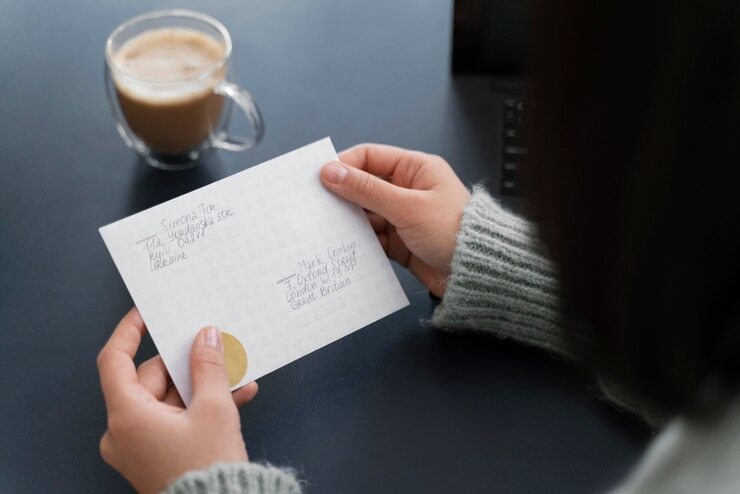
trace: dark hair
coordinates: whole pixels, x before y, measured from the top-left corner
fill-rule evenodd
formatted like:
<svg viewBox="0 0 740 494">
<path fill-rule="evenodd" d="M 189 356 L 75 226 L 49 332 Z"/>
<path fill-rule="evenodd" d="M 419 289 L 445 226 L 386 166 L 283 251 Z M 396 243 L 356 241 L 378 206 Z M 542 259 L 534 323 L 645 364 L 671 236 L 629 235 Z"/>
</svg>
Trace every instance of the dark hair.
<svg viewBox="0 0 740 494">
<path fill-rule="evenodd" d="M 532 215 L 540 226 L 542 238 L 558 267 L 567 330 L 583 332 L 595 341 L 596 350 L 583 356 L 596 370 L 614 379 L 667 412 L 699 410 L 701 390 L 709 380 L 736 388 L 740 375 L 740 188 L 737 171 L 740 161 L 740 4 L 737 0 L 698 2 L 604 2 L 589 0 L 558 2 L 539 0 L 533 6 L 533 36 L 530 61 L 531 93 L 529 181 Z"/>
</svg>

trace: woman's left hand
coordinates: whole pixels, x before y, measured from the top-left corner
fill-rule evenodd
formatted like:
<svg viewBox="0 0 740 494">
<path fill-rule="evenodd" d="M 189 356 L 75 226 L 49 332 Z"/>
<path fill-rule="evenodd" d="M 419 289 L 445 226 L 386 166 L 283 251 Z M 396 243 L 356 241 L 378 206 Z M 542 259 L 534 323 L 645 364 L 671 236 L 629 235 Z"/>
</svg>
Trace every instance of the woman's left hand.
<svg viewBox="0 0 740 494">
<path fill-rule="evenodd" d="M 194 342 L 191 355 L 193 398 L 190 407 L 186 409 L 174 387 L 170 385 L 168 374 L 160 357 L 155 357 L 136 368 L 133 360 L 146 329 L 138 310 L 134 307 L 121 321 L 98 357 L 98 368 L 108 416 L 108 427 L 99 445 L 103 459 L 125 477 L 138 492 L 155 493 L 166 489 L 169 484 L 188 471 L 207 468 L 217 462 L 231 462 L 248 461 L 237 406 L 249 401 L 257 394 L 257 385 L 253 381 L 231 394 L 223 357 L 223 348 L 220 331 L 211 325 L 200 331 Z"/>
</svg>

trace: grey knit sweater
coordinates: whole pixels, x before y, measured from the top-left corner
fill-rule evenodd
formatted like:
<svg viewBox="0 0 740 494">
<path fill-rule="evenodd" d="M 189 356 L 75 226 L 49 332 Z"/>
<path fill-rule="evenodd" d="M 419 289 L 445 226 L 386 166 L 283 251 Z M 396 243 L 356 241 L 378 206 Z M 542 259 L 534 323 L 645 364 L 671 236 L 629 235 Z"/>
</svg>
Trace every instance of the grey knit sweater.
<svg viewBox="0 0 740 494">
<path fill-rule="evenodd" d="M 476 187 L 464 212 L 452 262 L 452 271 L 442 302 L 435 311 L 432 321 L 434 326 L 448 330 L 474 330 L 492 333 L 503 339 L 511 339 L 543 349 L 553 355 L 577 362 L 579 353 L 588 351 L 593 343 L 563 330 L 560 319 L 558 292 L 555 268 L 545 255 L 538 240 L 535 226 L 522 218 L 507 211 L 498 204 L 480 187 Z M 659 411 L 635 400 L 630 393 L 614 383 L 597 378 L 601 397 L 619 408 L 636 414 L 655 427 L 663 425 L 667 418 Z"/>
<path fill-rule="evenodd" d="M 432 321 L 434 326 L 452 330 L 468 329 L 495 333 L 500 338 L 511 338 L 526 344 L 536 346 L 552 353 L 575 359 L 572 349 L 579 343 L 571 341 L 561 329 L 557 285 L 554 267 L 541 251 L 532 224 L 504 210 L 480 188 L 476 188 L 464 212 L 453 257 L 452 270 L 442 302 L 435 311 Z"/>
<path fill-rule="evenodd" d="M 584 349 L 590 341 L 576 340 L 562 329 L 558 308 L 558 294 L 555 270 L 540 249 L 533 225 L 501 208 L 482 188 L 475 188 L 464 212 L 452 262 L 452 270 L 443 299 L 433 315 L 432 323 L 439 328 L 483 331 L 538 347 L 552 354 L 575 360 L 574 348 Z M 632 475 L 613 494 L 680 493 L 722 494 L 740 491 L 740 399 L 708 423 L 696 424 L 681 418 L 673 420 L 658 437 Z M 214 466 L 207 470 L 188 473 L 170 486 L 166 494 L 207 494 L 298 493 L 302 489 L 290 471 L 268 466 L 244 463 Z M 601 382 L 604 397 L 624 408 L 639 414 L 653 424 L 665 419 L 630 399 L 630 395 L 613 385 Z"/>
</svg>

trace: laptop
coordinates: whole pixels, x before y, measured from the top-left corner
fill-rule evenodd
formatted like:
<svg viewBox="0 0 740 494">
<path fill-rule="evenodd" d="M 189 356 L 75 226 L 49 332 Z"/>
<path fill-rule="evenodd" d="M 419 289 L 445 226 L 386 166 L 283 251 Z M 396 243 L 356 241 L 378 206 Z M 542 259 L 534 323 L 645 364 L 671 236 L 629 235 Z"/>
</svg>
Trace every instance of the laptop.
<svg viewBox="0 0 740 494">
<path fill-rule="evenodd" d="M 491 180 L 491 192 L 498 196 L 503 202 L 517 210 L 521 191 L 519 180 L 523 157 L 528 153 L 520 135 L 521 126 L 526 116 L 525 103 L 522 96 L 526 82 L 522 75 L 527 41 L 529 34 L 529 21 L 525 1 L 499 0 L 455 0 L 452 47 L 452 76 L 483 76 L 489 80 L 490 94 L 485 96 L 495 100 L 494 108 L 498 109 L 496 135 L 499 144 Z"/>
</svg>

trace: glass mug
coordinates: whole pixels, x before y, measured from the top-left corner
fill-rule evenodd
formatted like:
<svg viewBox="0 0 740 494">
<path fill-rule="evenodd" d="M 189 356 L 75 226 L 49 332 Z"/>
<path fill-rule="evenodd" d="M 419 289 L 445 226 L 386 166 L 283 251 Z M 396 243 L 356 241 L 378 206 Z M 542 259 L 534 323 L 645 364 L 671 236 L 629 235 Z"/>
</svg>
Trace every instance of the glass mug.
<svg viewBox="0 0 740 494">
<path fill-rule="evenodd" d="M 244 151 L 256 145 L 263 137 L 264 127 L 258 107 L 248 92 L 228 80 L 232 47 L 230 35 L 224 26 L 214 18 L 197 12 L 185 10 L 162 10 L 135 17 L 116 28 L 108 38 L 105 51 L 106 68 L 105 73 L 107 95 L 116 121 L 116 129 L 128 147 L 134 149 L 150 166 L 168 170 L 186 169 L 203 162 L 214 149 L 219 148 L 231 151 Z M 252 137 L 239 137 L 227 134 L 227 129 L 234 104 L 244 112 L 252 128 Z"/>
</svg>

